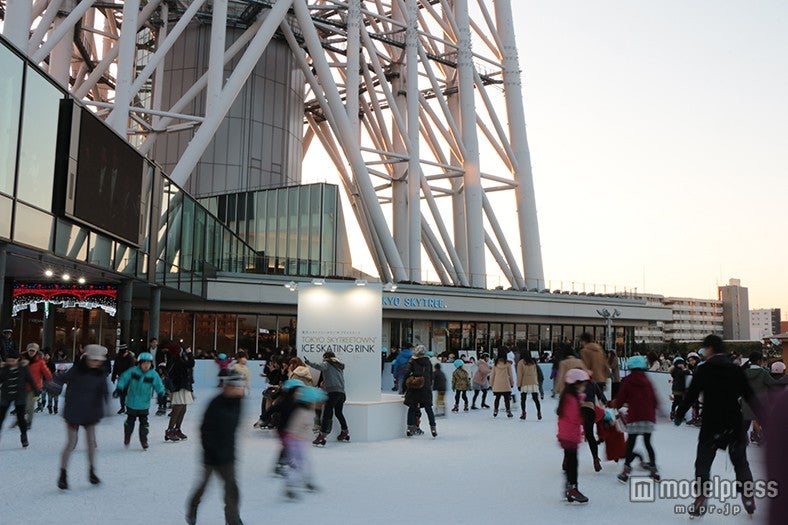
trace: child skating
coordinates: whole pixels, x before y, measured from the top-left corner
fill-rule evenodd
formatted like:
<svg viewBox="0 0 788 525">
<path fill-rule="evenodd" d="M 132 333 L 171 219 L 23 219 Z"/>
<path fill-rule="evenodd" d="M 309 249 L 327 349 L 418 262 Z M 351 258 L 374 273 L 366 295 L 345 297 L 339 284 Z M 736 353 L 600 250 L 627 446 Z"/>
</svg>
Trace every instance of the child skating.
<svg viewBox="0 0 788 525">
<path fill-rule="evenodd" d="M 126 420 L 124 424 L 124 445 L 128 447 L 135 427 L 135 421 L 139 418 L 139 437 L 142 448 L 146 451 L 149 446 L 148 441 L 149 423 L 148 418 L 151 398 L 154 391 L 160 396 L 165 396 L 165 388 L 158 374 L 153 368 L 153 355 L 147 352 L 143 352 L 138 356 L 137 365 L 124 371 L 118 379 L 117 385 L 112 397 L 120 397 L 125 391 Z"/>
<path fill-rule="evenodd" d="M 459 411 L 459 405 L 460 397 L 462 397 L 464 404 L 464 412 L 469 410 L 467 391 L 470 390 L 470 377 L 464 366 L 464 362 L 461 358 L 454 361 L 455 370 L 452 375 L 452 389 L 455 393 L 455 403 L 452 411 L 456 413 Z"/>
<path fill-rule="evenodd" d="M 567 502 L 587 503 L 589 499 L 578 490 L 578 447 L 584 438 L 583 421 L 581 414 L 580 405 L 583 399 L 586 385 L 590 378 L 584 370 L 578 369 L 570 369 L 566 374 L 564 381 L 565 385 L 560 398 L 557 411 L 558 417 L 558 429 L 557 438 L 564 453 L 563 467 L 566 477 L 566 482 L 564 496 Z"/>
</svg>

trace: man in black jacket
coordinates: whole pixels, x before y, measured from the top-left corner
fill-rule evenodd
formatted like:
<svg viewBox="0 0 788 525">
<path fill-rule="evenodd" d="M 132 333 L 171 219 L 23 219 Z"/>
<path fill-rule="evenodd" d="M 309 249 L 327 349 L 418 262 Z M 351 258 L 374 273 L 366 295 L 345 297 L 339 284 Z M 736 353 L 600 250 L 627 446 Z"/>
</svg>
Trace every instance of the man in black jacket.
<svg viewBox="0 0 788 525">
<path fill-rule="evenodd" d="M 2 331 L 2 335 L 0 335 L 0 361 L 5 361 L 6 356 L 8 352 L 13 351 L 17 351 L 16 341 L 13 338 L 13 330 L 10 328 L 4 328 Z"/>
<path fill-rule="evenodd" d="M 203 475 L 197 487 L 188 502 L 186 521 L 191 525 L 196 523 L 197 510 L 208 481 L 214 472 L 218 474 L 224 484 L 225 521 L 227 525 L 242 525 L 239 513 L 239 492 L 235 476 L 235 466 L 236 430 L 240 419 L 241 399 L 244 395 L 246 383 L 242 374 L 233 370 L 220 377 L 222 385 L 222 393 L 213 399 L 206 410 L 201 428 L 201 438 L 203 450 Z"/>
<path fill-rule="evenodd" d="M 708 356 L 702 365 L 696 368 L 688 392 L 676 411 L 673 423 L 680 425 L 687 411 L 703 392 L 704 397 L 702 426 L 699 433 L 695 465 L 695 479 L 701 484 L 697 489 L 699 493 L 690 511 L 694 516 L 705 513 L 706 501 L 709 495 L 702 488 L 709 486 L 711 466 L 715 457 L 717 449 L 727 449 L 736 474 L 737 482 L 752 482 L 753 478 L 746 456 L 746 436 L 743 430 L 739 398 L 745 399 L 756 413 L 760 413 L 760 406 L 749 385 L 742 369 L 733 363 L 724 350 L 722 339 L 715 335 L 708 335 L 702 343 L 704 355 Z M 754 512 L 755 504 L 752 492 L 745 490 L 742 494 L 742 501 L 746 511 L 750 514 Z"/>
</svg>

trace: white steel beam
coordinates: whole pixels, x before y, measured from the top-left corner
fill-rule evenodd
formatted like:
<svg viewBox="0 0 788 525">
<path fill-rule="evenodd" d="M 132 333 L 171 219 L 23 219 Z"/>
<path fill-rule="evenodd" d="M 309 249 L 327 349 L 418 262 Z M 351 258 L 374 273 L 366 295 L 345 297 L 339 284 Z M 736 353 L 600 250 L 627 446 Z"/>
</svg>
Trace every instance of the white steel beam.
<svg viewBox="0 0 788 525">
<path fill-rule="evenodd" d="M 6 4 L 3 29 L 3 36 L 21 51 L 26 51 L 29 37 L 29 32 L 32 16 L 33 5 L 30 0 L 7 0 Z"/>
<path fill-rule="evenodd" d="M 210 40 L 208 80 L 206 95 L 206 114 L 212 112 L 213 108 L 219 104 L 222 93 L 222 87 L 224 75 L 224 63 L 223 56 L 225 52 L 225 41 L 227 18 L 228 0 L 212 0 L 212 14 Z"/>
<path fill-rule="evenodd" d="M 129 116 L 129 109 L 134 93 L 132 89 L 133 76 L 136 69 L 136 47 L 137 31 L 122 31 L 118 42 L 119 50 L 116 79 L 115 94 L 115 107 L 107 118 L 106 123 L 120 134 L 125 135 L 127 131 Z M 123 8 L 123 23 L 137 28 L 140 0 L 125 0 Z"/>
<path fill-rule="evenodd" d="M 37 50 L 31 55 L 31 60 L 36 63 L 41 63 L 44 59 L 61 39 L 68 35 L 69 41 L 75 25 L 93 4 L 95 0 L 82 0 L 69 14 L 56 30 L 49 34 L 47 41 Z M 22 49 L 27 49 L 29 21 L 24 25 L 25 33 L 25 43 Z M 27 2 L 29 6 L 29 0 L 21 0 Z M 139 0 L 130 0 L 133 2 Z"/>
</svg>

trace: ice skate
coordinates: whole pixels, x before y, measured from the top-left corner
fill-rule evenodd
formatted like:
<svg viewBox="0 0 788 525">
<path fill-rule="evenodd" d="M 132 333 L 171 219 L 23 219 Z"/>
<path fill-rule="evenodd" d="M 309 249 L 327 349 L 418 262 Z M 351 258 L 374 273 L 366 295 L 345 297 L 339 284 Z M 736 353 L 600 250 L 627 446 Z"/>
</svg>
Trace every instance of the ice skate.
<svg viewBox="0 0 788 525">
<path fill-rule="evenodd" d="M 649 464 L 649 466 L 647 469 L 650 478 L 656 481 L 660 481 L 661 477 L 655 464 Z"/>
<path fill-rule="evenodd" d="M 263 428 L 264 426 L 264 420 L 261 418 L 254 423 L 253 428 Z"/>
<path fill-rule="evenodd" d="M 454 413 L 458 413 L 459 411 L 459 405 L 455 404 L 451 411 Z"/>
<path fill-rule="evenodd" d="M 692 505 L 688 508 L 688 512 L 690 519 L 697 518 L 703 516 L 706 512 L 707 508 L 706 504 L 707 498 L 701 495 L 696 497 Z"/>
<path fill-rule="evenodd" d="M 467 402 L 466 402 L 464 406 L 463 411 L 465 412 L 469 411 L 469 408 Z"/>
<path fill-rule="evenodd" d="M 565 498 L 568 503 L 579 503 L 583 504 L 588 502 L 588 498 L 581 493 L 577 488 L 577 485 L 568 485 L 565 492 Z"/>
<path fill-rule="evenodd" d="M 316 438 L 312 441 L 312 444 L 316 446 L 325 446 L 326 444 L 326 435 L 322 433 L 319 433 Z"/>
<path fill-rule="evenodd" d="M 165 431 L 165 441 L 171 441 L 176 442 L 181 440 L 175 432 L 174 429 L 169 429 Z"/>
<path fill-rule="evenodd" d="M 632 469 L 629 465 L 625 465 L 623 470 L 617 477 L 618 481 L 622 483 L 626 483 L 629 479 Z"/>
<path fill-rule="evenodd" d="M 596 472 L 600 472 L 602 469 L 601 462 L 599 458 L 594 458 L 593 463 L 595 473 Z"/>
<path fill-rule="evenodd" d="M 68 490 L 67 474 L 65 469 L 61 469 L 60 471 L 60 475 L 57 484 L 58 488 L 62 490 Z"/>
<path fill-rule="evenodd" d="M 342 430 L 338 436 L 337 435 L 337 440 L 341 442 L 341 441 L 350 442 L 350 436 L 348 430 Z"/>
<path fill-rule="evenodd" d="M 437 430 L 435 426 L 431 426 L 431 434 L 433 438 L 437 437 Z"/>
<path fill-rule="evenodd" d="M 89 471 L 89 482 L 94 485 L 100 484 L 100 480 L 96 475 L 92 467 L 91 467 Z"/>
<path fill-rule="evenodd" d="M 513 413 L 511 411 L 507 411 L 507 418 L 513 418 Z"/>
<path fill-rule="evenodd" d="M 745 510 L 749 516 L 752 516 L 755 511 L 756 507 L 755 500 L 752 495 L 746 496 L 742 493 L 742 504 Z"/>
</svg>

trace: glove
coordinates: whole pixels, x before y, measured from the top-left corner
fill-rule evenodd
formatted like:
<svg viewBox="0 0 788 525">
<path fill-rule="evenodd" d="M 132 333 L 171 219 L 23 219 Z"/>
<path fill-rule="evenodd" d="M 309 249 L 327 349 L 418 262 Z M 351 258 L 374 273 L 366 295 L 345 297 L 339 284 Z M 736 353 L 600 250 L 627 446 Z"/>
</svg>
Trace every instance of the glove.
<svg viewBox="0 0 788 525">
<path fill-rule="evenodd" d="M 121 394 L 120 390 L 116 389 L 115 389 L 112 394 L 112 397 L 115 398 L 119 398 Z"/>
</svg>

